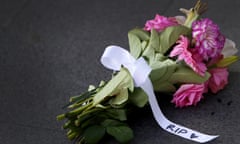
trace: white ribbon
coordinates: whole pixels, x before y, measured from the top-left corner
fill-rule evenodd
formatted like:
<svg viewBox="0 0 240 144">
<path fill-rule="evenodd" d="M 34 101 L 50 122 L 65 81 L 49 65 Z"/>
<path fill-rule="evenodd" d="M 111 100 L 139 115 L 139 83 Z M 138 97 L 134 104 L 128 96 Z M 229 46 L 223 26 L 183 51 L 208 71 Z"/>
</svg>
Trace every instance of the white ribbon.
<svg viewBox="0 0 240 144">
<path fill-rule="evenodd" d="M 168 120 L 163 114 L 158 104 L 153 88 L 151 81 L 148 77 L 151 71 L 151 69 L 143 58 L 136 59 L 130 55 L 130 53 L 126 50 L 118 46 L 108 46 L 105 50 L 101 58 L 101 62 L 105 67 L 110 69 L 112 70 L 119 71 L 122 65 L 128 69 L 132 76 L 134 80 L 136 88 L 137 87 L 141 87 L 145 92 L 148 96 L 148 100 L 152 110 L 155 119 L 158 123 L 160 127 L 167 131 L 171 133 L 196 142 L 203 143 L 210 141 L 218 137 L 216 134 L 216 136 L 204 134 L 199 132 L 174 123 Z"/>
</svg>

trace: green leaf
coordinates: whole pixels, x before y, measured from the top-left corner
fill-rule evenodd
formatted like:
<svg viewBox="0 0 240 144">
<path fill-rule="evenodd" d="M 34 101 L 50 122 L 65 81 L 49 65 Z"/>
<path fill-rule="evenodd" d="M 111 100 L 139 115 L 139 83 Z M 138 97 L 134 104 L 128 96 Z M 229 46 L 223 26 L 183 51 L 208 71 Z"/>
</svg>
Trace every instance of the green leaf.
<svg viewBox="0 0 240 144">
<path fill-rule="evenodd" d="M 159 36 L 156 30 L 152 29 L 151 32 L 151 36 L 149 42 L 149 44 L 145 46 L 148 46 L 144 49 L 143 50 L 142 56 L 144 56 L 148 58 L 149 59 L 151 59 L 155 57 L 155 50 L 159 49 Z"/>
<path fill-rule="evenodd" d="M 127 88 L 131 91 L 133 91 L 134 87 L 134 83 L 130 73 L 129 73 L 127 69 L 123 68 L 121 68 L 121 70 L 100 90 L 93 98 L 93 106 L 95 106 L 101 102 L 108 97 L 114 96 L 119 93 L 122 89 Z"/>
<path fill-rule="evenodd" d="M 173 74 L 175 70 L 177 65 L 176 64 L 175 62 L 169 59 L 162 61 L 152 61 L 150 64 L 150 68 L 151 66 L 152 70 L 150 74 L 150 78 L 152 81 L 156 81 L 163 82 L 169 79 L 169 77 Z"/>
<path fill-rule="evenodd" d="M 164 64 L 165 66 L 166 64 L 167 69 L 166 73 L 164 75 L 160 80 L 159 78 L 159 82 L 163 82 L 168 80 L 176 70 L 177 66 L 176 62 L 170 59 L 168 59 L 163 62 Z"/>
<path fill-rule="evenodd" d="M 167 64 L 166 66 L 163 62 L 159 61 L 154 61 L 150 63 L 150 68 L 151 66 L 152 70 L 150 74 L 150 79 L 153 81 L 155 81 L 159 79 L 164 76 L 164 75 L 167 71 Z"/>
<path fill-rule="evenodd" d="M 72 140 L 78 137 L 79 135 L 79 133 L 74 131 L 70 131 L 67 135 L 68 139 L 71 140 Z"/>
<path fill-rule="evenodd" d="M 158 32 L 154 29 L 151 30 L 151 35 L 149 43 L 149 45 L 152 45 L 150 46 L 156 50 L 160 49 L 159 41 L 160 43 Z"/>
<path fill-rule="evenodd" d="M 136 35 L 141 41 L 145 41 L 149 40 L 150 36 L 148 32 L 145 31 L 141 28 L 136 28 L 129 31 L 129 33 Z"/>
<path fill-rule="evenodd" d="M 81 113 L 90 106 L 88 105 L 82 105 L 84 106 L 80 106 L 75 109 L 70 111 L 66 113 L 66 117 L 73 117 Z"/>
<path fill-rule="evenodd" d="M 180 35 L 186 35 L 190 34 L 191 30 L 190 28 L 180 25 L 178 26 L 174 26 L 166 28 L 160 35 L 160 45 L 159 49 L 157 49 L 155 50 L 163 54 L 168 51 L 170 47 L 174 45 L 179 38 Z"/>
<path fill-rule="evenodd" d="M 135 58 L 138 58 L 140 56 L 142 48 L 141 42 L 139 38 L 135 35 L 131 33 L 128 34 L 129 43 L 130 51 L 131 55 Z"/>
<path fill-rule="evenodd" d="M 89 127 L 84 131 L 83 135 L 85 139 L 84 139 L 87 144 L 96 144 L 102 139 L 105 134 L 105 128 L 102 126 L 98 125 L 94 125 L 90 127 Z"/>
<path fill-rule="evenodd" d="M 163 61 L 156 61 L 150 65 L 153 69 L 151 73 L 150 74 L 150 78 L 153 84 L 154 90 L 160 92 L 174 92 L 176 89 L 172 82 L 168 80 L 171 78 L 172 74 L 174 74 L 177 68 L 177 64 L 173 61 L 169 59 L 167 59 Z"/>
<path fill-rule="evenodd" d="M 127 101 L 128 99 L 128 90 L 129 89 L 125 88 L 121 90 L 120 91 L 115 97 L 111 99 L 109 103 L 112 105 L 120 105 Z"/>
<path fill-rule="evenodd" d="M 205 74 L 205 76 L 201 76 L 193 71 L 193 70 L 187 67 L 183 66 L 182 67 L 178 67 L 176 71 L 172 75 L 170 79 L 169 80 L 170 82 L 175 84 L 176 83 L 203 83 L 209 79 L 210 75 L 207 71 Z"/>
<path fill-rule="evenodd" d="M 106 114 L 112 118 L 117 119 L 122 121 L 127 120 L 126 110 L 122 109 L 118 109 L 112 108 L 114 109 L 110 109 L 106 110 Z"/>
<path fill-rule="evenodd" d="M 143 50 L 142 56 L 147 57 L 149 59 L 151 59 L 153 56 L 154 58 L 155 52 L 154 48 L 150 45 L 148 45 L 144 51 Z"/>
<path fill-rule="evenodd" d="M 117 120 L 109 119 L 104 120 L 101 124 L 101 125 L 105 127 L 114 126 L 125 126 L 126 124 Z"/>
<path fill-rule="evenodd" d="M 112 136 L 118 141 L 121 143 L 126 143 L 130 141 L 133 137 L 133 133 L 132 129 L 128 128 L 130 127 L 124 126 L 109 126 L 111 127 L 107 127 L 107 133 Z"/>
<path fill-rule="evenodd" d="M 156 53 L 155 57 L 154 58 L 155 61 L 163 61 L 167 59 L 167 57 L 160 53 Z"/>
<path fill-rule="evenodd" d="M 176 90 L 175 86 L 167 81 L 163 82 L 163 83 L 156 81 L 154 82 L 153 83 L 154 91 L 161 92 L 175 92 Z"/>
<path fill-rule="evenodd" d="M 148 97 L 144 91 L 140 88 L 135 88 L 133 92 L 131 94 L 130 92 L 129 98 L 130 102 L 131 102 L 135 105 L 139 107 L 141 107 L 145 106 L 145 105 L 148 101 Z"/>
<path fill-rule="evenodd" d="M 66 115 L 65 114 L 61 114 L 56 117 L 56 118 L 58 121 L 62 120 L 66 118 Z"/>
<path fill-rule="evenodd" d="M 218 62 L 216 64 L 217 67 L 226 67 L 237 61 L 239 58 L 239 56 L 230 56 L 225 58 L 224 58 Z"/>
<path fill-rule="evenodd" d="M 62 107 L 64 108 L 69 107 L 73 108 L 76 103 L 77 105 L 85 102 L 85 100 L 91 97 L 95 94 L 96 94 L 97 90 L 101 88 L 102 87 L 97 87 L 99 88 L 96 88 L 90 91 L 88 91 L 80 95 L 76 96 L 72 96 L 70 99 L 70 102 L 66 105 Z"/>
<path fill-rule="evenodd" d="M 146 48 L 148 43 L 147 41 L 142 41 L 141 45 L 142 49 L 143 52 Z"/>
</svg>

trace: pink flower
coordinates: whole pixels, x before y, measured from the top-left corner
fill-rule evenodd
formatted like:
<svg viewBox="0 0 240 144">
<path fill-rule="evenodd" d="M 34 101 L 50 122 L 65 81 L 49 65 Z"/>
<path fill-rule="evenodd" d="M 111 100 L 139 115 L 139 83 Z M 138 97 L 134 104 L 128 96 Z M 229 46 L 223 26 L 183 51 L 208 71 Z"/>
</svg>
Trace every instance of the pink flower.
<svg viewBox="0 0 240 144">
<path fill-rule="evenodd" d="M 203 94 L 205 90 L 205 85 L 203 84 L 184 84 L 175 92 L 174 97 L 171 102 L 176 104 L 176 107 L 181 107 L 195 105 L 203 98 Z"/>
<path fill-rule="evenodd" d="M 210 67 L 214 65 L 224 58 L 222 54 L 218 55 L 220 56 L 217 56 L 209 61 L 208 60 L 207 67 Z"/>
<path fill-rule="evenodd" d="M 152 31 L 150 30 L 154 29 L 159 32 L 163 31 L 166 28 L 170 26 L 174 26 L 178 25 L 178 23 L 175 17 L 166 17 L 156 14 L 155 18 L 152 20 L 148 20 L 145 25 L 144 30 L 148 31 Z"/>
<path fill-rule="evenodd" d="M 195 46 L 197 49 L 199 54 L 206 60 L 207 60 L 210 58 L 214 58 L 221 54 L 221 52 L 224 46 L 225 41 L 225 37 L 220 33 L 219 27 L 215 24 L 210 19 L 206 18 L 201 20 L 193 22 L 192 27 L 192 35 L 196 43 L 195 42 Z"/>
<path fill-rule="evenodd" d="M 177 41 L 178 45 L 176 45 L 172 51 L 171 50 L 170 57 L 178 56 L 178 60 L 184 60 L 186 64 L 190 66 L 195 72 L 202 76 L 204 76 L 205 73 L 207 69 L 205 64 L 202 62 L 202 58 L 197 53 L 192 50 L 190 50 L 188 49 L 189 45 L 189 41 L 187 37 L 181 36 L 180 35 L 180 40 Z"/>
<path fill-rule="evenodd" d="M 209 71 L 211 75 L 211 76 L 207 83 L 208 85 L 208 86 L 213 93 L 217 93 L 218 91 L 223 89 L 228 83 L 228 74 L 229 74 L 227 70 L 227 68 L 214 68 L 210 70 Z"/>
</svg>

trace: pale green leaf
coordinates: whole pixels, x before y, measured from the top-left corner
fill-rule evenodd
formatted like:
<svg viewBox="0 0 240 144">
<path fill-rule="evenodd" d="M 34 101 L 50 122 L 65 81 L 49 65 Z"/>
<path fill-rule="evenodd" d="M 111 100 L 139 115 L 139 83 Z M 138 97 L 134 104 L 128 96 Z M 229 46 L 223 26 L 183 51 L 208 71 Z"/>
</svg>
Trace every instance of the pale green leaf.
<svg viewBox="0 0 240 144">
<path fill-rule="evenodd" d="M 142 48 L 141 42 L 139 38 L 135 35 L 131 33 L 128 34 L 129 43 L 130 51 L 131 55 L 135 58 L 138 58 L 140 56 Z"/>
<path fill-rule="evenodd" d="M 132 30 L 128 32 L 135 35 L 142 41 L 146 41 L 149 40 L 150 36 L 148 32 L 145 31 L 141 28 L 134 28 L 136 29 L 132 29 Z"/>
<path fill-rule="evenodd" d="M 126 143 L 130 141 L 133 137 L 133 133 L 132 129 L 128 128 L 130 127 L 124 126 L 109 126 L 111 127 L 107 127 L 107 133 L 112 136 L 118 141 L 121 143 Z"/>
<path fill-rule="evenodd" d="M 166 59 L 168 60 L 163 61 L 164 65 L 166 65 L 167 69 L 165 75 L 164 73 L 164 77 L 163 75 L 159 80 L 161 80 L 158 82 L 163 82 L 168 80 L 176 70 L 177 66 L 176 62 L 170 59 Z"/>
<path fill-rule="evenodd" d="M 147 49 L 144 49 L 142 56 L 144 56 L 148 58 L 149 59 L 151 59 L 155 57 L 155 50 L 158 49 L 159 49 L 159 37 L 157 32 L 155 32 L 157 31 L 153 29 L 151 32 L 151 36 L 149 42 L 149 43 L 146 48 Z"/>
<path fill-rule="evenodd" d="M 150 66 L 152 69 L 151 73 L 150 74 L 150 79 L 153 81 L 157 80 L 164 76 L 167 71 L 167 64 L 166 66 L 163 62 L 159 61 L 155 61 L 151 63 Z"/>
<path fill-rule="evenodd" d="M 170 48 L 174 45 L 179 38 L 180 35 L 189 35 L 191 31 L 192 30 L 186 27 L 181 25 L 178 26 L 172 26 L 165 29 L 160 35 L 160 45 L 159 49 L 155 49 L 159 52 L 163 54 L 165 54 L 169 49 Z"/>
<path fill-rule="evenodd" d="M 128 88 L 131 91 L 133 91 L 134 87 L 134 83 L 132 78 L 131 75 L 127 69 L 123 68 L 121 68 L 121 70 L 100 90 L 93 98 L 93 104 L 94 106 L 98 104 L 108 97 L 113 96 L 114 96 L 119 93 L 122 89 Z"/>
<path fill-rule="evenodd" d="M 203 83 L 209 79 L 210 75 L 207 71 L 205 74 L 205 76 L 201 76 L 195 72 L 191 69 L 187 67 L 181 66 L 183 67 L 178 67 L 177 69 L 172 75 L 169 80 L 172 83 Z"/>
<path fill-rule="evenodd" d="M 160 49 L 159 41 L 160 43 L 158 32 L 154 29 L 151 30 L 151 35 L 149 43 L 149 45 L 152 45 L 150 46 L 156 50 L 156 51 Z"/>
<path fill-rule="evenodd" d="M 143 52 L 146 48 L 148 43 L 147 41 L 142 41 L 141 45 L 142 49 Z"/>
<path fill-rule="evenodd" d="M 125 88 L 121 90 L 120 91 L 118 94 L 117 93 L 115 97 L 111 99 L 109 103 L 112 105 L 120 105 L 127 101 L 128 99 L 128 90 L 129 89 Z"/>
<path fill-rule="evenodd" d="M 155 52 L 154 48 L 150 45 L 148 45 L 144 51 L 143 50 L 142 56 L 147 57 L 149 59 L 153 58 L 155 56 Z"/>
<path fill-rule="evenodd" d="M 168 59 L 164 61 L 152 61 L 150 64 L 150 68 L 151 66 L 152 70 L 150 74 L 150 78 L 152 81 L 156 81 L 163 82 L 167 80 L 172 74 L 175 71 L 176 67 L 176 63 L 169 59 Z"/>
<path fill-rule="evenodd" d="M 131 94 L 130 92 L 129 98 L 130 102 L 131 102 L 135 105 L 139 107 L 141 107 L 145 106 L 148 101 L 148 97 L 144 91 L 140 88 L 135 88 L 133 92 Z"/>
<path fill-rule="evenodd" d="M 155 57 L 153 58 L 157 61 L 163 61 L 167 59 L 167 57 L 160 53 L 156 53 Z"/>
<path fill-rule="evenodd" d="M 218 62 L 217 62 L 216 66 L 219 67 L 226 67 L 237 61 L 239 58 L 238 56 L 231 56 L 224 58 Z"/>
</svg>

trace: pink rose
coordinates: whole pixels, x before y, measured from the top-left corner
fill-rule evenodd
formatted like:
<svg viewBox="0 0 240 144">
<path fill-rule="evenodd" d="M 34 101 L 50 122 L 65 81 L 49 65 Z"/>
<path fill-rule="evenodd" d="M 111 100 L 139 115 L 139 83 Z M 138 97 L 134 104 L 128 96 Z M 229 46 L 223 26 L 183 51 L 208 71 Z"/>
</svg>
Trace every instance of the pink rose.
<svg viewBox="0 0 240 144">
<path fill-rule="evenodd" d="M 155 18 L 152 20 L 148 20 L 145 25 L 144 30 L 148 31 L 152 31 L 150 30 L 154 29 L 159 32 L 163 31 L 166 28 L 170 26 L 174 26 L 179 25 L 175 17 L 166 17 L 156 14 Z"/>
<path fill-rule="evenodd" d="M 208 85 L 208 86 L 213 93 L 217 93 L 217 92 L 225 87 L 228 82 L 228 74 L 229 74 L 227 70 L 227 68 L 214 68 L 210 70 L 209 71 L 211 75 L 211 76 L 207 83 Z"/>
<path fill-rule="evenodd" d="M 195 105 L 203 98 L 203 94 L 205 90 L 205 85 L 203 84 L 184 84 L 175 92 L 174 97 L 171 102 L 176 104 L 176 107 L 182 107 L 186 106 Z"/>
</svg>

